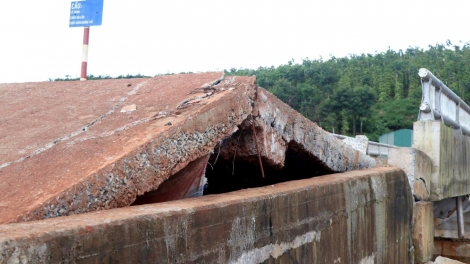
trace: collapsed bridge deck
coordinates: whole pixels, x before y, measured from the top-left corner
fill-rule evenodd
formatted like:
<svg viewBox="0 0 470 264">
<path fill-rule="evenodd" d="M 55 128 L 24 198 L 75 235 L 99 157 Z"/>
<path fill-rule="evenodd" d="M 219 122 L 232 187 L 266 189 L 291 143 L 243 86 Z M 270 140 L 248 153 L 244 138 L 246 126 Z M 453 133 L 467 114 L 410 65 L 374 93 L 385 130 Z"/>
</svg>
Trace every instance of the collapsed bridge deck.
<svg viewBox="0 0 470 264">
<path fill-rule="evenodd" d="M 292 160 L 304 160 L 318 165 L 306 176 L 366 168 L 375 166 L 374 160 L 346 145 L 295 111 L 262 88 L 257 86 L 255 77 L 224 77 L 222 73 L 206 73 L 161 76 L 145 79 L 91 81 L 87 82 L 59 82 L 16 84 L 0 84 L 0 103 L 6 107 L 1 117 L 0 140 L 0 210 L 0 223 L 20 222 L 95 211 L 131 205 L 140 196 L 158 189 L 161 184 L 186 167 L 189 163 L 216 152 L 219 160 L 213 169 L 220 170 L 222 175 L 225 167 L 231 166 L 237 170 L 236 164 L 255 164 L 266 168 L 266 178 L 272 177 L 278 170 L 293 168 Z M 213 154 L 208 163 L 215 163 Z M 287 170 L 294 177 L 294 170 Z M 214 180 L 217 175 L 210 175 Z"/>
</svg>

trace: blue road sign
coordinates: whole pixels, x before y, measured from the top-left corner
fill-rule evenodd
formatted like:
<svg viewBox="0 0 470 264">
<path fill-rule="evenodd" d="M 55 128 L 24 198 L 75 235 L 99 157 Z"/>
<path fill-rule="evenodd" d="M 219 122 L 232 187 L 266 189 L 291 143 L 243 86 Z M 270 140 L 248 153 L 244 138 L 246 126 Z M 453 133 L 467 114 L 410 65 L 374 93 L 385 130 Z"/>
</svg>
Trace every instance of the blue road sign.
<svg viewBox="0 0 470 264">
<path fill-rule="evenodd" d="M 82 27 L 97 26 L 102 24 L 103 0 L 77 0 L 71 2 L 70 17 L 69 27 Z"/>
</svg>

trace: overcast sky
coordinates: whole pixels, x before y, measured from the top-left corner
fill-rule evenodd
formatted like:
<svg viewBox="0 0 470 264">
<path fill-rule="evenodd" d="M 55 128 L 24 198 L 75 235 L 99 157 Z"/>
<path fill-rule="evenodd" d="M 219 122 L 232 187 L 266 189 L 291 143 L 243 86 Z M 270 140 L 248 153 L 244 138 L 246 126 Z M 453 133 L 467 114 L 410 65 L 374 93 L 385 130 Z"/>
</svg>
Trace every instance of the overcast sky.
<svg viewBox="0 0 470 264">
<path fill-rule="evenodd" d="M 318 59 L 321 55 L 325 61 L 331 55 L 338 57 L 354 54 L 382 52 L 390 48 L 394 50 L 405 49 L 410 46 L 424 48 L 450 39 L 454 44 L 470 42 L 470 17 L 468 13 L 470 1 L 403 1 L 391 1 L 373 0 L 352 1 L 248 0 L 227 1 L 223 0 L 126 0 L 104 0 L 103 21 L 101 26 L 91 27 L 88 66 L 88 74 L 113 76 L 139 73 L 151 76 L 166 73 L 214 71 L 235 68 L 253 68 L 285 64 L 292 59 L 299 62 L 304 58 Z M 0 83 L 15 82 L 44 81 L 68 75 L 79 77 L 82 55 L 83 28 L 69 28 L 71 0 L 16 0 L 1 2 L 0 7 Z"/>
</svg>

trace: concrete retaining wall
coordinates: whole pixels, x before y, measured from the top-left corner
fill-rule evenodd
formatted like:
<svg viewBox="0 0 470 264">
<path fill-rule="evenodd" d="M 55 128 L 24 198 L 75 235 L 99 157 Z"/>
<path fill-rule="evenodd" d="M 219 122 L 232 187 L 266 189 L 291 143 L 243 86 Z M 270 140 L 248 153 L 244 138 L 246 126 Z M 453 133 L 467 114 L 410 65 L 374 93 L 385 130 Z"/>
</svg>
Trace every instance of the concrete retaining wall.
<svg viewBox="0 0 470 264">
<path fill-rule="evenodd" d="M 422 151 L 430 157 L 432 162 L 431 181 L 430 187 L 431 191 L 429 200 L 433 201 L 437 201 L 452 197 L 467 195 L 470 191 L 470 176 L 468 178 L 470 162 L 470 137 L 464 135 L 458 130 L 446 126 L 439 121 L 420 121 L 414 123 L 413 147 Z"/>
<path fill-rule="evenodd" d="M 163 203 L 122 208 L 31 222 L 0 225 L 0 262 L 72 263 L 260 263 L 412 263 L 411 238 L 412 196 L 406 175 L 401 169 L 388 167 L 343 173 L 290 182 L 264 187 Z"/>
</svg>

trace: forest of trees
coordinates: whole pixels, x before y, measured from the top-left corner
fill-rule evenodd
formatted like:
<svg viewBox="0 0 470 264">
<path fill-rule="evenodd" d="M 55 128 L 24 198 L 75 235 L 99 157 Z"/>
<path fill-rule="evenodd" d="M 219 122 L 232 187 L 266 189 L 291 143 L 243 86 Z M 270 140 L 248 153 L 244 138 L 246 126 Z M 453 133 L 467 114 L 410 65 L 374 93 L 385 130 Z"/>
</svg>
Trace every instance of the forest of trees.
<svg viewBox="0 0 470 264">
<path fill-rule="evenodd" d="M 413 122 L 417 120 L 419 104 L 421 100 L 421 83 L 417 72 L 421 68 L 427 68 L 466 102 L 470 102 L 470 42 L 460 46 L 448 41 L 444 44 L 437 44 L 425 50 L 416 47 L 398 51 L 388 50 L 384 53 L 353 55 L 342 58 L 331 57 L 327 60 L 320 59 L 314 60 L 304 59 L 301 63 L 292 61 L 278 67 L 261 67 L 255 70 L 247 69 L 233 69 L 226 71 L 226 75 L 256 75 L 258 85 L 267 89 L 283 101 L 328 131 L 347 135 L 364 134 L 371 140 L 377 141 L 379 136 L 385 133 L 404 128 L 412 129 Z"/>
<path fill-rule="evenodd" d="M 136 75 L 129 75 L 131 74 L 124 75 L 120 75 L 116 77 L 114 77 L 107 75 L 100 75 L 96 76 L 92 74 L 88 74 L 87 76 L 87 80 L 93 80 L 112 79 L 123 79 L 142 78 L 149 78 L 150 76 L 143 75 L 139 73 Z M 69 75 L 67 75 L 63 78 L 57 78 L 53 79 L 49 78 L 49 81 L 76 81 L 81 79 L 78 77 L 72 77 Z"/>
</svg>

